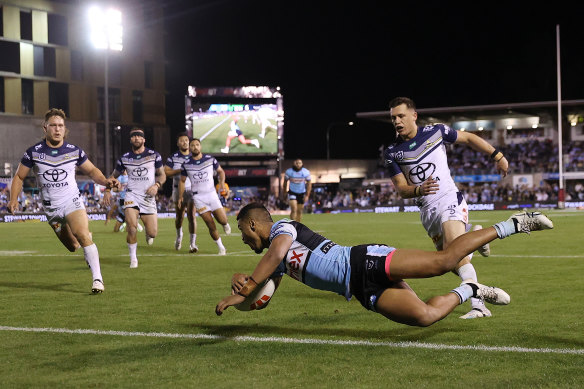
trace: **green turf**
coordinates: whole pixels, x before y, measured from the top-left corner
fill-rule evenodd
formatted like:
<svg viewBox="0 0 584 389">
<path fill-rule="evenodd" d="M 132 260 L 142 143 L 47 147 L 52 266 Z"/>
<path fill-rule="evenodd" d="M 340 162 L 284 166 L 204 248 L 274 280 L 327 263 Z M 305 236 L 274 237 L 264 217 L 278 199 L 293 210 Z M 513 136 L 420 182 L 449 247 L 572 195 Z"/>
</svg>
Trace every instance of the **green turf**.
<svg viewBox="0 0 584 389">
<path fill-rule="evenodd" d="M 215 304 L 229 292 L 229 281 L 233 271 L 251 272 L 260 257 L 244 246 L 238 233 L 222 237 L 229 254 L 221 258 L 201 221 L 198 229 L 199 254 L 189 254 L 185 247 L 178 254 L 173 248 L 175 232 L 172 219 L 160 220 L 160 232 L 153 246 L 146 246 L 141 232 L 138 249 L 140 268 L 130 270 L 124 233 L 111 233 L 113 225 L 104 226 L 102 222 L 91 222 L 94 240 L 99 247 L 106 290 L 103 295 L 90 295 L 91 277 L 80 252 L 68 253 L 57 240 L 46 223 L 33 222 L 0 224 L 0 327 L 0 371 L 1 387 L 90 387 L 113 388 L 127 387 L 266 388 L 338 388 L 342 387 L 377 388 L 537 387 L 554 388 L 581 387 L 584 379 L 584 268 L 583 237 L 584 211 L 549 211 L 555 230 L 515 236 L 491 244 L 492 257 L 483 258 L 476 254 L 473 261 L 481 282 L 502 287 L 513 297 L 510 306 L 492 306 L 493 318 L 465 321 L 457 318 L 469 309 L 468 303 L 457 308 L 452 315 L 428 328 L 416 328 L 394 323 L 361 307 L 357 301 L 347 302 L 340 296 L 311 289 L 286 277 L 266 310 L 242 313 L 230 307 L 220 318 L 214 314 Z M 342 244 L 385 243 L 399 247 L 433 249 L 415 213 L 403 214 L 369 214 L 305 215 L 305 224 Z M 422 299 L 445 293 L 460 283 L 457 276 L 449 274 L 436 278 L 409 282 Z M 507 218 L 510 212 L 471 212 L 472 221 L 487 226 Z M 313 340 L 370 342 L 365 344 L 257 342 L 255 338 L 267 337 Z M 90 334 L 22 331 L 26 328 L 109 331 L 126 333 Z M 418 342 L 425 345 L 462 346 L 466 349 L 396 347 L 397 342 Z M 537 349 L 529 352 L 488 350 L 481 347 Z M 207 338 L 171 338 L 169 334 L 212 335 Z M 558 352 L 562 350 L 579 350 L 579 354 Z M 236 223 L 230 218 L 235 233 Z"/>
<path fill-rule="evenodd" d="M 198 119 L 193 122 L 193 136 L 199 138 L 205 136 L 202 142 L 203 152 L 211 154 L 221 154 L 220 149 L 225 147 L 228 133 L 229 132 L 233 114 L 225 114 L 207 118 Z M 265 138 L 260 138 L 261 125 L 252 123 L 251 117 L 247 122 L 242 118 L 237 123 L 246 139 L 258 139 L 261 146 L 259 149 L 252 145 L 243 144 L 236 138 L 232 138 L 230 146 L 230 154 L 253 153 L 251 154 L 264 153 L 270 153 L 275 154 L 277 151 L 277 131 L 269 127 L 266 131 Z M 275 120 L 270 120 L 271 124 L 276 125 Z M 213 132 L 207 132 L 214 127 Z"/>
</svg>

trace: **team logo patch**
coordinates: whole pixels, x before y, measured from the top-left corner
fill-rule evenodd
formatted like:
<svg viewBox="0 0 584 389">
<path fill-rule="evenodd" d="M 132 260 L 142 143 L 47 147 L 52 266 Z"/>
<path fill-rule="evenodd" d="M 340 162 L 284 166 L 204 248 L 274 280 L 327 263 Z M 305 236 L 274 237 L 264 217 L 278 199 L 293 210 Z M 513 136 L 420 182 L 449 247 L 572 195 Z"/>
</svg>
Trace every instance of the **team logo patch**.
<svg viewBox="0 0 584 389">
<path fill-rule="evenodd" d="M 415 184 L 419 184 L 430 178 L 435 171 L 437 167 L 432 163 L 423 163 L 416 166 L 409 172 L 409 178 L 411 182 Z"/>
<path fill-rule="evenodd" d="M 395 153 L 395 158 L 393 158 L 397 161 L 402 161 L 404 157 L 404 152 L 402 151 L 397 151 L 399 152 Z"/>
</svg>

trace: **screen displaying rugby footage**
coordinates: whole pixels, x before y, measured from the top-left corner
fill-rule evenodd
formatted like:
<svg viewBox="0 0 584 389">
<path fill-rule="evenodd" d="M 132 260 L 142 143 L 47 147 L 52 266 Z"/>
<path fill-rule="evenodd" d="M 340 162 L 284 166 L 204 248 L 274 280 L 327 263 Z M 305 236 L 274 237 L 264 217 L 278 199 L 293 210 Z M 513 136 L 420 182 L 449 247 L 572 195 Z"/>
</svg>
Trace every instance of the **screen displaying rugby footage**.
<svg viewBox="0 0 584 389">
<path fill-rule="evenodd" d="M 233 157 L 248 155 L 283 156 L 283 129 L 284 123 L 283 98 L 279 87 L 255 86 L 229 87 L 201 87 L 189 86 L 185 102 L 185 111 L 186 129 L 190 136 L 201 139 L 203 152 L 217 156 Z"/>
</svg>

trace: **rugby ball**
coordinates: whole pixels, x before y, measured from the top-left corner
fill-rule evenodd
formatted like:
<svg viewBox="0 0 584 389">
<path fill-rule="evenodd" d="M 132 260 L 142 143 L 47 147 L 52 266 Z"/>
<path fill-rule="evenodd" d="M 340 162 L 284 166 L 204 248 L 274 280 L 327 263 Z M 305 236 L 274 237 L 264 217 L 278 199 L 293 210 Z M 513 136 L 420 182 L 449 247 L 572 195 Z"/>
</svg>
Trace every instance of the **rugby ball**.
<svg viewBox="0 0 584 389">
<path fill-rule="evenodd" d="M 276 288 L 273 279 L 268 279 L 256 287 L 253 291 L 243 302 L 233 307 L 241 311 L 246 311 L 259 310 L 265 308 L 269 302 Z"/>
</svg>

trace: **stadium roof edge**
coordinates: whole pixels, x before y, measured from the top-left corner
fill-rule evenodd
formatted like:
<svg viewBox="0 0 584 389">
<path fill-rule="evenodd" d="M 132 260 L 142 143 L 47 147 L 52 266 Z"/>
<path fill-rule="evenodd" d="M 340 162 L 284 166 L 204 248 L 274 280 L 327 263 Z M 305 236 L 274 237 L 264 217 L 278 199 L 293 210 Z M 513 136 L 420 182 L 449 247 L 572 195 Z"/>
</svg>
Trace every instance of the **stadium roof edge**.
<svg viewBox="0 0 584 389">
<path fill-rule="evenodd" d="M 535 102 L 513 103 L 502 104 L 482 105 L 461 106 L 445 107 L 427 108 L 415 109 L 419 113 L 424 113 L 428 114 L 435 113 L 449 113 L 481 110 L 485 111 L 492 110 L 526 108 L 545 108 L 557 106 L 557 100 L 551 101 Z M 357 112 L 356 115 L 357 118 L 376 118 L 380 117 L 389 118 L 389 110 L 385 111 Z M 562 106 L 569 106 L 584 105 L 584 99 L 577 100 L 562 100 Z"/>
</svg>

